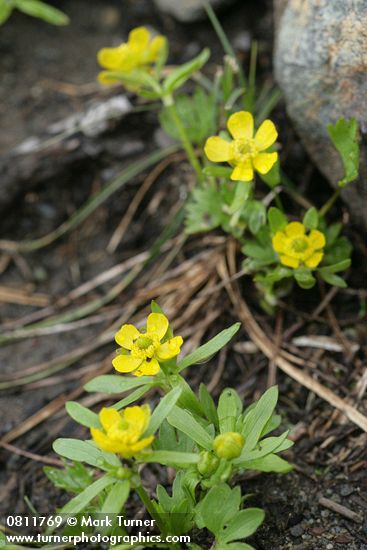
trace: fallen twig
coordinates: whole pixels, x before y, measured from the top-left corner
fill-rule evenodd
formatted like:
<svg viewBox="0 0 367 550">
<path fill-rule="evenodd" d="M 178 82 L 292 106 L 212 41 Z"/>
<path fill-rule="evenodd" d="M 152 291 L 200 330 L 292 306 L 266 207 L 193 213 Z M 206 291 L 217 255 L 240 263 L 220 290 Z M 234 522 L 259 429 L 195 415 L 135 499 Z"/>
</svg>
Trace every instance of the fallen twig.
<svg viewBox="0 0 367 550">
<path fill-rule="evenodd" d="M 345 517 L 350 520 L 360 523 L 363 521 L 359 515 L 348 508 L 332 500 L 322 496 L 319 500 L 319 504 L 324 507 Z"/>
</svg>

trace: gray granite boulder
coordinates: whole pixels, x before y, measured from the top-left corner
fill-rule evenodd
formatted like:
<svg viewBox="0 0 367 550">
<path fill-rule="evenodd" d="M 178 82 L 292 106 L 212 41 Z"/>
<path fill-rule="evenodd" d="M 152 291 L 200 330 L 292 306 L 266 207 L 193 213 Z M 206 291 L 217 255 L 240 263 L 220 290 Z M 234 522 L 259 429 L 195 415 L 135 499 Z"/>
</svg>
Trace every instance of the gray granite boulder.
<svg viewBox="0 0 367 550">
<path fill-rule="evenodd" d="M 307 150 L 317 166 L 334 186 L 342 174 L 342 165 L 327 135 L 326 124 L 335 123 L 340 117 L 357 119 L 360 125 L 362 140 L 362 149 L 359 180 L 348 185 L 342 194 L 349 207 L 354 221 L 367 230 L 367 140 L 364 134 L 367 130 L 367 0 L 275 0 L 275 23 L 276 31 L 274 61 L 276 79 L 284 93 L 288 113 L 294 124 Z"/>
<path fill-rule="evenodd" d="M 198 20 L 205 17 L 204 2 L 203 0 L 154 0 L 156 7 L 162 12 L 171 15 L 180 22 L 190 22 Z M 234 0 L 209 0 L 209 2 L 213 8 L 219 7 L 232 4 Z"/>
</svg>

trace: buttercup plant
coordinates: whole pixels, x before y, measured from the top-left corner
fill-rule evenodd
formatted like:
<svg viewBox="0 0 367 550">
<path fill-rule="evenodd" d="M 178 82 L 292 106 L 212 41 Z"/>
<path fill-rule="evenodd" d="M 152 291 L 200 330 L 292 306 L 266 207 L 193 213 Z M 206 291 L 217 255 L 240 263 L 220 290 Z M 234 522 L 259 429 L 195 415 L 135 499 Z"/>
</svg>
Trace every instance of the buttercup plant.
<svg viewBox="0 0 367 550">
<path fill-rule="evenodd" d="M 54 443 L 54 450 L 63 458 L 74 461 L 66 464 L 64 471 L 49 467 L 45 468 L 47 475 L 56 485 L 76 494 L 58 513 L 97 517 L 101 514 L 107 514 L 115 520 L 114 527 L 108 531 L 120 536 L 119 543 L 128 541 L 126 529 L 117 524 L 116 516 L 123 514 L 131 492 L 135 492 L 157 526 L 163 547 L 175 549 L 183 548 L 177 542 L 182 535 L 191 535 L 194 528 L 207 528 L 213 535 L 215 548 L 224 550 L 233 548 L 233 543 L 252 535 L 265 518 L 262 509 L 243 506 L 240 485 L 232 486 L 234 475 L 238 480 L 245 470 L 285 473 L 291 471 L 291 465 L 278 455 L 292 446 L 287 430 L 276 436 L 268 435 L 280 425 L 280 417 L 274 413 L 279 393 L 274 385 L 256 402 L 245 408 L 240 397 L 234 389 L 227 388 L 223 390 L 216 405 L 203 383 L 197 397 L 179 373 L 188 367 L 211 357 L 230 341 L 239 328 L 239 324 L 233 325 L 182 359 L 176 360 L 180 350 L 175 343 L 173 352 L 165 353 L 173 339 L 178 338 L 181 346 L 182 337 L 174 337 L 167 318 L 154 301 L 146 323 L 146 331 L 140 332 L 132 325 L 124 325 L 116 335 L 116 340 L 129 350 L 143 336 L 155 334 L 163 351 L 156 360 L 160 368 L 150 375 L 129 376 L 124 373 L 100 376 L 85 385 L 87 391 L 115 394 L 127 393 L 123 399 L 101 410 L 98 415 L 77 403 L 69 402 L 66 409 L 73 419 L 90 429 L 91 440 L 59 439 Z M 145 490 L 141 465 L 154 463 L 175 469 L 176 475 L 169 493 L 163 485 L 157 485 L 156 498 L 151 498 Z M 149 404 L 131 405 L 154 388 L 159 388 L 162 394 L 152 411 Z M 236 547 L 250 550 L 252 546 L 236 542 Z M 200 545 L 192 544 L 190 548 L 201 549 Z M 223 513 L 223 498 L 227 504 Z"/>
<path fill-rule="evenodd" d="M 109 70 L 101 72 L 100 79 L 105 84 L 120 82 L 128 89 L 147 99 L 160 99 L 163 105 L 160 120 L 165 131 L 180 141 L 195 172 L 197 181 L 186 204 L 186 230 L 189 234 L 211 230 L 220 227 L 239 241 L 245 256 L 244 268 L 253 275 L 263 307 L 268 310 L 276 306 L 278 298 L 291 291 L 293 280 L 304 289 L 312 289 L 318 276 L 330 285 L 345 286 L 345 280 L 336 274 L 346 270 L 350 264 L 351 248 L 344 237 L 339 237 L 341 226 L 327 227 L 326 216 L 342 188 L 357 177 L 359 158 L 357 122 L 341 120 L 328 128 L 329 134 L 341 157 L 346 172 L 334 194 L 320 209 L 310 208 L 302 221 L 288 217 L 284 210 L 280 196 L 282 191 L 288 192 L 289 182 L 280 168 L 278 134 L 275 124 L 267 117 L 274 103 L 274 93 L 267 97 L 260 93 L 258 102 L 254 80 L 256 56 L 251 55 L 252 65 L 247 79 L 223 35 L 218 22 L 209 7 L 209 14 L 227 51 L 223 67 L 211 81 L 199 73 L 210 55 L 206 48 L 193 60 L 177 68 L 167 67 L 168 40 L 160 35 L 154 37 L 143 27 L 131 31 L 127 43 L 120 46 L 101 50 L 98 57 L 100 64 Z M 134 367 L 138 362 L 138 353 L 144 354 L 138 344 L 126 359 L 123 354 L 114 361 L 139 374 L 158 368 L 157 357 L 148 357 L 149 367 L 146 362 L 142 368 Z M 199 83 L 193 94 L 176 93 L 191 77 Z M 270 188 L 270 193 L 261 199 L 264 184 Z M 293 186 L 289 191 L 291 196 L 298 195 Z M 178 350 L 177 339 L 171 344 Z"/>
<path fill-rule="evenodd" d="M 117 374 L 100 376 L 86 384 L 85 391 L 125 396 L 97 413 L 70 401 L 66 408 L 72 418 L 90 430 L 90 440 L 58 439 L 53 447 L 60 456 L 74 462 L 66 463 L 64 472 L 48 467 L 46 473 L 57 485 L 77 495 L 59 511 L 66 514 L 119 514 L 125 510 L 130 494 L 135 493 L 156 524 L 163 542 L 157 546 L 175 550 L 183 546 L 167 538 L 193 533 L 197 529 L 208 529 L 214 540 L 212 547 L 218 550 L 250 550 L 251 546 L 240 541 L 252 535 L 264 519 L 264 512 L 257 508 L 246 508 L 239 481 L 244 470 L 286 473 L 292 466 L 278 454 L 292 447 L 286 431 L 278 435 L 268 435 L 280 426 L 281 419 L 274 412 L 278 396 L 277 387 L 270 387 L 258 401 L 244 408 L 241 398 L 234 389 L 224 388 L 216 404 L 203 383 L 196 395 L 181 372 L 193 365 L 205 362 L 227 344 L 239 329 L 239 323 L 228 328 L 188 355 L 181 358 L 182 336 L 174 335 L 168 319 L 156 303 L 152 302 L 151 311 L 142 329 L 126 323 L 116 334 L 118 349 L 112 362 Z M 330 137 L 341 157 L 345 172 L 335 193 L 318 209 L 313 206 L 296 218 L 284 210 L 281 193 L 286 192 L 305 205 L 280 168 L 281 137 L 269 116 L 278 96 L 274 90 L 258 92 L 255 84 L 256 48 L 252 51 L 249 78 L 245 75 L 210 8 L 208 12 L 226 49 L 225 63 L 211 80 L 200 72 L 210 55 L 206 48 L 194 59 L 178 67 L 167 66 L 170 45 L 164 36 L 154 36 L 143 27 L 132 30 L 126 43 L 99 51 L 98 60 L 103 69 L 98 79 L 105 85 L 120 83 L 128 90 L 147 100 L 160 100 L 162 107 L 159 118 L 164 130 L 181 144 L 194 171 L 194 184 L 186 205 L 186 232 L 190 234 L 219 228 L 236 238 L 242 250 L 244 271 L 253 276 L 263 307 L 272 311 L 280 297 L 290 292 L 294 282 L 306 290 L 315 286 L 318 277 L 329 284 L 342 287 L 347 284 L 338 274 L 350 266 L 351 245 L 341 234 L 342 224 L 328 224 L 327 216 L 342 188 L 358 177 L 359 149 L 356 121 L 341 120 L 328 128 Z M 144 489 L 143 466 L 152 463 L 175 469 L 172 487 L 158 485 L 153 499 Z M 114 525 L 113 532 L 123 537 L 127 535 L 125 528 Z M 153 408 L 152 389 L 160 395 Z M 196 82 L 195 87 L 184 87 L 190 79 Z M 194 550 L 202 548 L 196 543 L 189 546 Z M 119 550 L 128 547 L 121 543 Z M 146 402 L 149 391 L 151 402 Z"/>
</svg>

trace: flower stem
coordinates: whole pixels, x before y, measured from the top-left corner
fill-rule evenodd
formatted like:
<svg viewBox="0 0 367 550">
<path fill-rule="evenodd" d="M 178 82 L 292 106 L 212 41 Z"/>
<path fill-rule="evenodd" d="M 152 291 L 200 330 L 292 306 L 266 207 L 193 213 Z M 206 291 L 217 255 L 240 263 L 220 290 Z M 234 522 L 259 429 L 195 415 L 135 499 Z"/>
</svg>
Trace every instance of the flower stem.
<svg viewBox="0 0 367 550">
<path fill-rule="evenodd" d="M 149 514 L 155 522 L 160 531 L 161 535 L 165 538 L 167 533 L 164 523 L 158 513 L 154 507 L 150 498 L 142 484 L 135 489 L 145 507 Z M 172 550 L 179 550 L 180 546 L 173 543 L 166 546 Z M 164 547 L 165 545 L 160 546 Z"/>
<path fill-rule="evenodd" d="M 188 136 L 185 128 L 177 112 L 176 106 L 172 95 L 163 97 L 163 102 L 169 113 L 175 125 L 177 130 L 183 147 L 185 151 L 192 166 L 196 172 L 198 177 L 199 182 L 203 182 L 203 177 L 201 165 L 196 156 L 194 149 Z"/>
<path fill-rule="evenodd" d="M 330 209 L 338 198 L 340 194 L 340 188 L 339 188 L 337 189 L 336 189 L 332 196 L 330 198 L 319 211 L 319 216 L 323 218 Z"/>
<path fill-rule="evenodd" d="M 155 509 L 152 502 L 142 484 L 135 488 L 136 492 L 144 505 L 149 514 L 157 525 L 162 535 L 165 535 L 165 525 L 163 524 L 159 515 Z"/>
</svg>

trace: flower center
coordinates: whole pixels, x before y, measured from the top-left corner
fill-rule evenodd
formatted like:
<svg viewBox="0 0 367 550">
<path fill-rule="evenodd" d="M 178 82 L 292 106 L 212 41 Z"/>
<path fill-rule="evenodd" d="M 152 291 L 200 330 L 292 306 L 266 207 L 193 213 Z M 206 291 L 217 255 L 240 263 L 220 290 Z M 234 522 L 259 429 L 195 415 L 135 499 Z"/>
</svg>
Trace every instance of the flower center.
<svg viewBox="0 0 367 550">
<path fill-rule="evenodd" d="M 154 355 L 156 350 L 159 346 L 160 343 L 157 335 L 153 333 L 142 334 L 135 340 L 131 350 L 131 354 L 136 357 L 143 359 L 151 359 Z"/>
<path fill-rule="evenodd" d="M 136 341 L 136 345 L 140 348 L 138 349 L 144 350 L 148 349 L 153 343 L 152 339 L 150 337 L 143 335 L 144 336 L 140 336 Z"/>
<path fill-rule="evenodd" d="M 308 243 L 307 238 L 303 237 L 298 237 L 300 238 L 296 238 L 292 241 L 291 246 L 292 250 L 296 253 L 302 253 L 306 251 L 308 247 Z"/>
<path fill-rule="evenodd" d="M 258 148 L 255 143 L 254 139 L 243 138 L 241 139 L 237 139 L 232 142 L 232 155 L 234 160 L 238 163 L 254 157 L 258 154 Z"/>
</svg>

